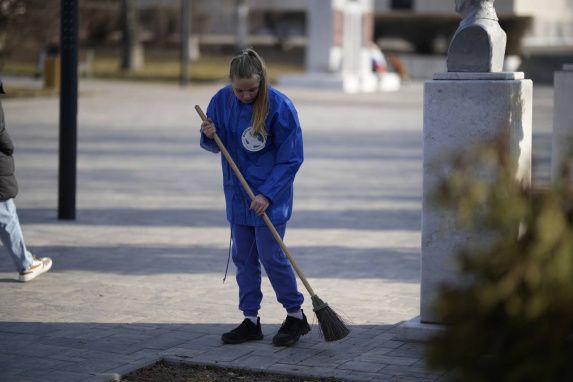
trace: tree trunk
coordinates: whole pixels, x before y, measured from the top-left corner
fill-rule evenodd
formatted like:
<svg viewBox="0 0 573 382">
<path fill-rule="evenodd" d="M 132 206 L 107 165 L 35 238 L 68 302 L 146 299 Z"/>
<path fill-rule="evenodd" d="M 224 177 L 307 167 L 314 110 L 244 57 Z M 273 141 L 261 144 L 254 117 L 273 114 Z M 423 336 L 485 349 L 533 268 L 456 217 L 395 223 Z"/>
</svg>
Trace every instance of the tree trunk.
<svg viewBox="0 0 573 382">
<path fill-rule="evenodd" d="M 180 59 L 181 61 L 180 68 L 181 66 L 180 80 L 180 84 L 183 86 L 187 85 L 189 81 L 189 75 L 190 49 L 190 25 L 191 21 L 190 6 L 190 0 L 181 0 L 181 55 Z"/>
<path fill-rule="evenodd" d="M 236 0 L 236 26 L 237 28 L 236 33 L 237 39 L 236 43 L 239 50 L 249 47 L 249 6 L 246 0 Z"/>
<path fill-rule="evenodd" d="M 138 14 L 135 0 L 121 0 L 121 18 L 122 40 L 121 65 L 121 70 L 126 71 L 132 71 L 140 69 L 143 67 L 143 47 L 139 40 L 139 35 Z"/>
</svg>

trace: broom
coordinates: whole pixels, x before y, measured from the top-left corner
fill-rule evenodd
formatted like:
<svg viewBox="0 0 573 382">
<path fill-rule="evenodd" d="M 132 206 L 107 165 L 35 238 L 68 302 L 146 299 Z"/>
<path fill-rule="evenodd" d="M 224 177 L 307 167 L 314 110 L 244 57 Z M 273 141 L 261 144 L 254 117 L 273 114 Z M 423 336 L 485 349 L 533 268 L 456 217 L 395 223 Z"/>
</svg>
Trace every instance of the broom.
<svg viewBox="0 0 573 382">
<path fill-rule="evenodd" d="M 283 251 L 310 295 L 311 297 L 313 308 L 319 323 L 320 333 L 327 342 L 339 340 L 345 337 L 349 334 L 349 330 L 347 326 L 338 314 L 325 302 L 318 297 L 308 282 L 302 271 L 298 266 L 294 259 L 289 252 L 286 246 L 266 213 L 264 213 L 262 217 L 273 236 Z M 232 158 L 217 134 L 215 132 L 214 140 L 252 201 L 256 197 Z M 207 120 L 207 116 L 203 112 L 197 104 L 195 109 L 203 121 Z"/>
</svg>

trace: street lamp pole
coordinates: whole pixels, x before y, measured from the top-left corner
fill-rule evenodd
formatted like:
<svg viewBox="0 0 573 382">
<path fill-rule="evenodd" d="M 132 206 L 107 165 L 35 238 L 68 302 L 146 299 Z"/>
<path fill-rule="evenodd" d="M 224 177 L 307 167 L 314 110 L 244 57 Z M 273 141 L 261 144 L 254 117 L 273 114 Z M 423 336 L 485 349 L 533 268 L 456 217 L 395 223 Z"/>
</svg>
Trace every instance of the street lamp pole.
<svg viewBox="0 0 573 382">
<path fill-rule="evenodd" d="M 78 97 L 78 44 L 79 10 L 78 0 L 61 0 L 61 38 L 60 42 L 61 58 L 60 130 L 59 143 L 59 183 L 58 218 L 65 220 L 74 220 L 76 216 L 76 182 L 77 168 L 76 164 L 77 154 L 77 119 Z"/>
</svg>

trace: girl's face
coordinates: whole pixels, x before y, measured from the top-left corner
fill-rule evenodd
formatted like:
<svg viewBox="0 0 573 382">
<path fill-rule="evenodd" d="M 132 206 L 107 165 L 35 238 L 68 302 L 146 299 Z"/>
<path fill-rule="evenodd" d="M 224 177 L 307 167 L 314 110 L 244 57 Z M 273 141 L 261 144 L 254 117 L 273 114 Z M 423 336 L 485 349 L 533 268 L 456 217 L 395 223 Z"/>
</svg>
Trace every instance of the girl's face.
<svg viewBox="0 0 573 382">
<path fill-rule="evenodd" d="M 249 104 L 253 102 L 256 98 L 258 94 L 260 85 L 260 79 L 258 75 L 255 75 L 250 78 L 233 78 L 231 81 L 231 85 L 233 89 L 235 95 L 242 103 Z"/>
</svg>

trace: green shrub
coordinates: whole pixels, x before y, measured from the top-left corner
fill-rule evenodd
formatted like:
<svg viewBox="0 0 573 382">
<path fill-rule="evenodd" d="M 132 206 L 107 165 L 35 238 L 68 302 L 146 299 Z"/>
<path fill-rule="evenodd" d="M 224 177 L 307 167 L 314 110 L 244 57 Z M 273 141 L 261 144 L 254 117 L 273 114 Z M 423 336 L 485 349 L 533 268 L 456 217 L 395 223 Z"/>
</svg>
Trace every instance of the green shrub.
<svg viewBox="0 0 573 382">
<path fill-rule="evenodd" d="M 442 287 L 436 305 L 437 313 L 448 323 L 445 330 L 426 345 L 428 365 L 433 368 L 451 371 L 452 380 L 474 381 L 573 381 L 573 375 L 573 204 L 573 192 L 563 185 L 535 191 L 520 186 L 515 180 L 515 168 L 499 145 L 490 145 L 456 156 L 453 174 L 442 183 L 439 189 L 437 201 L 441 206 L 454 210 L 459 225 L 481 239 L 470 242 L 457 254 L 456 259 L 466 282 L 462 285 Z"/>
</svg>

